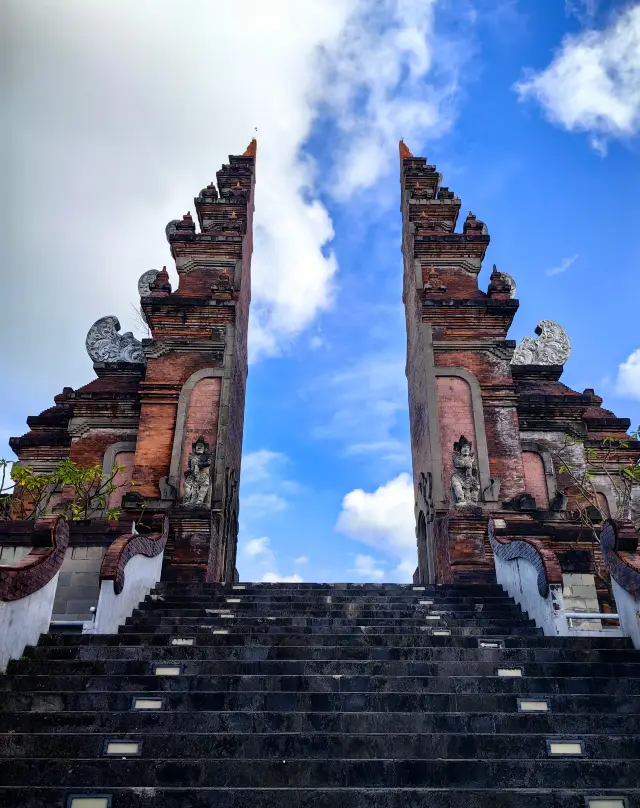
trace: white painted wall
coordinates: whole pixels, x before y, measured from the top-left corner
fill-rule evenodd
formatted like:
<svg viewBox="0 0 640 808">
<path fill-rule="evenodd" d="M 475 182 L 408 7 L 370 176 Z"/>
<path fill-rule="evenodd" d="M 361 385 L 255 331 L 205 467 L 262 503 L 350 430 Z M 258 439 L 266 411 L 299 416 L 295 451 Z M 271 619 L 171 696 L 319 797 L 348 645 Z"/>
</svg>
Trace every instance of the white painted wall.
<svg viewBox="0 0 640 808">
<path fill-rule="evenodd" d="M 640 602 L 636 600 L 612 578 L 613 592 L 619 617 L 621 627 L 625 636 L 630 637 L 635 648 L 640 649 Z"/>
<path fill-rule="evenodd" d="M 0 671 L 4 671 L 10 659 L 16 659 L 21 657 L 27 645 L 35 645 L 42 633 L 46 633 L 49 629 L 59 574 L 58 572 L 43 588 L 26 597 L 13 601 L 0 601 Z"/>
<path fill-rule="evenodd" d="M 520 558 L 513 560 L 502 560 L 494 554 L 494 558 L 497 581 L 520 606 L 543 632 L 547 636 L 566 634 L 566 621 L 561 614 L 563 603 L 562 586 L 558 584 L 550 584 L 547 596 L 543 599 L 539 593 L 537 583 L 538 572 L 527 560 Z M 557 609 L 553 608 L 555 602 Z"/>
<path fill-rule="evenodd" d="M 101 585 L 95 619 L 91 627 L 88 623 L 85 627 L 85 633 L 109 634 L 117 632 L 119 626 L 124 624 L 133 611 L 160 579 L 163 559 L 163 552 L 157 556 L 150 558 L 140 555 L 134 556 L 127 564 L 125 568 L 125 579 L 123 591 L 117 596 L 114 591 L 113 580 L 103 581 Z"/>
</svg>

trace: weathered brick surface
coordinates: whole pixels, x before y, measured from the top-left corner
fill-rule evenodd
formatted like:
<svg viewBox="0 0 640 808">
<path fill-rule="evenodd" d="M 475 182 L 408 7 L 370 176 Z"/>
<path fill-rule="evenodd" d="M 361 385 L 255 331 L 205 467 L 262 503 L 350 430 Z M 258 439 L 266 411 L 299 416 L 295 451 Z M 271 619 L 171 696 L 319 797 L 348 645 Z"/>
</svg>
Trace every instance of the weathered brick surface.
<svg viewBox="0 0 640 808">
<path fill-rule="evenodd" d="M 116 363 L 94 364 L 97 378 L 75 391 L 67 387 L 55 400 L 55 406 L 28 420 L 30 432 L 10 442 L 21 462 L 31 464 L 37 472 L 50 472 L 57 462 L 68 457 L 82 466 L 102 465 L 106 449 L 118 442 L 136 443 L 134 462 L 126 454 L 127 479 L 132 465 L 137 497 L 127 503 L 127 518 L 137 517 L 143 502 L 146 514 L 171 507 L 175 536 L 167 550 L 165 568 L 182 567 L 188 576 L 233 578 L 238 517 L 238 490 L 242 445 L 247 359 L 247 335 L 250 294 L 256 146 L 254 141 L 243 156 L 233 156 L 217 173 L 217 186 L 211 183 L 194 199 L 196 218 L 189 213 L 173 223 L 166 233 L 179 278 L 179 286 L 173 291 L 165 267 L 152 285 L 150 295 L 141 299 L 141 307 L 153 337 L 143 342 L 147 364 Z M 216 523 L 216 547 L 210 552 L 212 513 L 199 520 L 176 502 L 168 506 L 169 487 L 160 489 L 160 481 L 173 473 L 180 483 L 187 455 L 192 443 L 201 433 L 209 443 L 214 462 L 212 469 L 212 509 Z M 199 371 L 219 371 L 217 378 L 205 378 L 196 384 L 187 403 L 182 446 L 172 459 L 179 403 L 186 383 Z"/>
<path fill-rule="evenodd" d="M 464 371 L 478 382 L 490 478 L 501 483 L 497 502 L 494 489 L 479 501 L 478 520 L 509 506 L 524 540 L 562 551 L 569 560 L 572 548 L 588 553 L 601 580 L 607 577 L 598 547 L 568 512 L 551 511 L 550 484 L 539 454 L 525 455 L 527 475 L 523 464 L 522 439 L 554 452 L 566 437 L 585 442 L 574 451 L 577 470 L 587 469 L 586 448 L 594 453 L 593 471 L 605 458 L 609 472 L 636 462 L 640 454 L 640 442 L 633 441 L 627 446 L 607 446 L 608 436 L 625 441 L 630 422 L 601 407 L 602 401 L 590 388 L 579 394 L 560 382 L 562 367 L 510 365 L 515 343 L 506 338 L 519 302 L 510 298 L 511 283 L 495 267 L 486 293 L 478 288 L 478 276 L 489 240 L 486 226 L 471 213 L 456 233 L 460 202 L 448 188 L 441 188 L 441 175 L 423 159 L 414 157 L 402 143 L 400 153 L 404 272 L 403 294 L 407 327 L 407 372 L 414 480 L 417 503 L 420 474 L 433 473 L 437 512 L 435 536 L 436 580 L 443 582 L 488 574 L 492 563 L 492 552 L 482 541 L 479 531 L 462 512 L 449 510 L 453 442 L 461 433 L 473 441 L 480 456 L 477 398 L 471 398 Z M 551 494 L 561 491 L 573 503 L 580 492 L 568 472 L 561 473 L 556 460 Z M 595 477 L 598 488 L 597 500 L 607 516 L 608 504 L 616 499 L 615 482 L 602 472 Z M 640 525 L 640 491 L 634 491 L 625 518 L 631 517 Z M 514 513 L 513 509 L 526 508 L 525 491 L 537 498 L 535 520 L 530 513 Z M 461 369 L 463 378 L 450 377 Z M 435 384 L 437 396 L 430 392 Z"/>
</svg>

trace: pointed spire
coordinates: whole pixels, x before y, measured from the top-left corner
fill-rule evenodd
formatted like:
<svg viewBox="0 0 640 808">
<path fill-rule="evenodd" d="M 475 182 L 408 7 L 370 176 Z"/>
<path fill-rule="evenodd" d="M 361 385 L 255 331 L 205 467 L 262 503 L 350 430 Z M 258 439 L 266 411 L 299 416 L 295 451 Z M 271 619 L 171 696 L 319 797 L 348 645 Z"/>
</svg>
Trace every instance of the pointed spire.
<svg viewBox="0 0 640 808">
<path fill-rule="evenodd" d="M 414 156 L 406 145 L 403 140 L 399 140 L 399 155 L 401 163 L 404 158 L 411 158 Z"/>
<path fill-rule="evenodd" d="M 257 142 L 254 137 L 251 142 L 247 148 L 242 156 L 245 157 L 251 157 L 256 158 L 257 152 Z"/>
</svg>

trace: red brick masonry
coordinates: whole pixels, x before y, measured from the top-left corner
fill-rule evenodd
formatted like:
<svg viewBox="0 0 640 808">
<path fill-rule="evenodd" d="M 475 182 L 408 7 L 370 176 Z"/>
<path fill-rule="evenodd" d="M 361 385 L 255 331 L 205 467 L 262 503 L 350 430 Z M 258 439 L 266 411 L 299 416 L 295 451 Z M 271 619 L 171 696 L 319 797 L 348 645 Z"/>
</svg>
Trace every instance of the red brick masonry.
<svg viewBox="0 0 640 808">
<path fill-rule="evenodd" d="M 11 566 L 0 567 L 0 601 L 12 601 L 21 599 L 30 595 L 44 587 L 59 571 L 62 565 L 69 542 L 69 523 L 59 517 L 55 523 L 51 525 L 51 520 L 37 520 L 34 526 L 36 530 L 50 524 L 51 528 L 52 548 L 35 548 L 22 560 Z"/>
<path fill-rule="evenodd" d="M 169 526 L 169 521 L 166 516 L 154 517 L 153 523 L 159 530 L 148 535 L 134 534 L 127 534 L 116 539 L 109 547 L 103 559 L 100 572 L 100 581 L 109 580 L 114 580 L 114 591 L 116 595 L 120 594 L 124 588 L 125 574 L 125 567 L 129 560 L 138 554 L 150 558 L 158 556 L 165 548 L 168 536 Z"/>
</svg>

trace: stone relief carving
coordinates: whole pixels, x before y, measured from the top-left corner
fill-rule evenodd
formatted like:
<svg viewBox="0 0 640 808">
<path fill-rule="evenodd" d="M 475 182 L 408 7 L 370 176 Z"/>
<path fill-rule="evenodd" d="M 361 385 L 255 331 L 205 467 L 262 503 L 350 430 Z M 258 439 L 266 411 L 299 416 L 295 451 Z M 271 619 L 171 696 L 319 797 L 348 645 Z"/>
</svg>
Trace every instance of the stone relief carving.
<svg viewBox="0 0 640 808">
<path fill-rule="evenodd" d="M 156 279 L 159 273 L 159 270 L 151 269 L 142 274 L 138 281 L 138 289 L 140 297 L 148 297 L 151 293 L 151 286 Z"/>
<path fill-rule="evenodd" d="M 109 363 L 124 362 L 145 364 L 146 360 L 142 350 L 141 342 L 136 339 L 130 331 L 123 334 L 118 333 L 121 327 L 117 317 L 111 315 L 99 319 L 92 326 L 87 335 L 85 344 L 87 352 L 94 363 Z"/>
<path fill-rule="evenodd" d="M 515 365 L 563 365 L 567 360 L 571 351 L 571 345 L 565 330 L 557 323 L 551 320 L 541 320 L 535 330 L 538 338 L 525 337 L 515 350 L 511 363 Z"/>
<path fill-rule="evenodd" d="M 479 484 L 477 465 L 475 455 L 472 449 L 472 444 L 462 435 L 458 441 L 453 444 L 453 464 L 454 470 L 451 481 L 451 494 L 453 506 L 457 509 L 477 504 L 479 496 L 480 482 Z"/>
<path fill-rule="evenodd" d="M 211 489 L 210 468 L 212 460 L 209 451 L 209 445 L 201 435 L 192 445 L 192 451 L 188 457 L 187 466 L 184 476 L 184 486 L 183 505 L 194 507 L 202 507 L 210 505 Z"/>
</svg>

